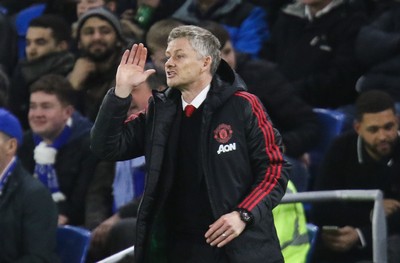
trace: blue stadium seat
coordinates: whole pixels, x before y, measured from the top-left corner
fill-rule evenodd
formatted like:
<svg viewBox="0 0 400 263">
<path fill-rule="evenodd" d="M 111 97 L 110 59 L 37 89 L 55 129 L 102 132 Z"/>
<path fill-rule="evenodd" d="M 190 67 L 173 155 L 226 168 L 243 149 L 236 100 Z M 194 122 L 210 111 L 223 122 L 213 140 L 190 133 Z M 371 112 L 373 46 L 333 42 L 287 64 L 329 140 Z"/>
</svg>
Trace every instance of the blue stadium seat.
<svg viewBox="0 0 400 263">
<path fill-rule="evenodd" d="M 17 41 L 18 54 L 18 58 L 21 59 L 26 57 L 25 50 L 26 43 L 25 39 L 28 28 L 31 21 L 33 19 L 40 16 L 44 13 L 46 7 L 46 3 L 38 3 L 40 4 L 35 4 L 24 9 L 17 13 L 15 19 L 15 26 L 17 33 L 18 38 Z"/>
<path fill-rule="evenodd" d="M 86 258 L 90 243 L 90 231 L 80 227 L 74 226 L 66 225 L 64 226 L 59 226 L 57 230 L 57 253 L 62 263 L 85 263 Z"/>
<path fill-rule="evenodd" d="M 311 164 L 309 168 L 310 170 L 310 181 L 308 185 L 312 187 L 314 180 L 315 176 L 317 176 L 320 164 L 329 146 L 333 139 L 337 136 L 343 131 L 346 118 L 345 114 L 336 110 L 320 108 L 314 108 L 313 110 L 317 115 L 319 121 L 321 125 L 321 136 L 317 146 L 313 148 L 310 152 L 310 158 Z"/>
<path fill-rule="evenodd" d="M 310 247 L 309 251 L 307 255 L 306 263 L 311 263 L 312 258 L 315 247 L 319 229 L 319 227 L 311 223 L 307 223 L 308 236 L 309 238 L 310 243 Z"/>
</svg>

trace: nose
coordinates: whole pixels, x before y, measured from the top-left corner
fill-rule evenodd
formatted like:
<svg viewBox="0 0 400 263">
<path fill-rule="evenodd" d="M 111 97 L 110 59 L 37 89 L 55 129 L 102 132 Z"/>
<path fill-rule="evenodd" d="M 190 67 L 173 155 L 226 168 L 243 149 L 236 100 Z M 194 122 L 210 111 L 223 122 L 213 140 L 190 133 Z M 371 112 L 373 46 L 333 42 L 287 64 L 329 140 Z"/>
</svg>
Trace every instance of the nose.
<svg viewBox="0 0 400 263">
<path fill-rule="evenodd" d="M 173 64 L 172 57 L 168 58 L 167 57 L 165 64 L 165 68 L 171 67 Z"/>
<path fill-rule="evenodd" d="M 28 44 L 27 43 L 25 50 L 26 53 L 28 54 L 32 54 L 36 53 L 36 46 L 32 43 Z"/>
<path fill-rule="evenodd" d="M 388 132 L 384 129 L 379 129 L 378 133 L 377 134 L 378 139 L 381 140 L 385 140 L 387 138 L 388 134 Z"/>
<path fill-rule="evenodd" d="M 102 36 L 101 32 L 99 31 L 101 30 L 95 29 L 92 36 L 94 40 L 95 38 L 96 40 L 101 38 Z"/>
</svg>

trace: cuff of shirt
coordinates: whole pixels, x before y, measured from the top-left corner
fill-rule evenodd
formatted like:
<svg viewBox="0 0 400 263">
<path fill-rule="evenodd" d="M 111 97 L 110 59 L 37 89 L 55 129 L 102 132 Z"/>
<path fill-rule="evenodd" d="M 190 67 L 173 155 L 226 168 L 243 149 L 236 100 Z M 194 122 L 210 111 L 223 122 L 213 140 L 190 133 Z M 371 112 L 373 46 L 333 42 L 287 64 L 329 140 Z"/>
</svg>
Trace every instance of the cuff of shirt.
<svg viewBox="0 0 400 263">
<path fill-rule="evenodd" d="M 365 245 L 367 245 L 364 237 L 360 229 L 358 228 L 356 228 L 357 234 L 358 232 L 359 239 L 361 244 L 357 245 L 358 248 L 363 248 L 367 246 Z"/>
</svg>

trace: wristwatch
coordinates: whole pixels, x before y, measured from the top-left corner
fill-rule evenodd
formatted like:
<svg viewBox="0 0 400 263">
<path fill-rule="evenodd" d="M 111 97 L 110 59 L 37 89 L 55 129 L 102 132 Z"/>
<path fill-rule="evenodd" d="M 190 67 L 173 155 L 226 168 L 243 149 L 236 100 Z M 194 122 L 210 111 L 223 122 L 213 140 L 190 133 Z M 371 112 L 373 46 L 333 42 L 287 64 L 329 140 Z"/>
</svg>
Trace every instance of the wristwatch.
<svg viewBox="0 0 400 263">
<path fill-rule="evenodd" d="M 239 212 L 240 218 L 241 220 L 247 224 L 245 225 L 250 225 L 252 224 L 254 220 L 254 216 L 248 211 L 245 209 L 239 208 L 235 210 Z"/>
</svg>

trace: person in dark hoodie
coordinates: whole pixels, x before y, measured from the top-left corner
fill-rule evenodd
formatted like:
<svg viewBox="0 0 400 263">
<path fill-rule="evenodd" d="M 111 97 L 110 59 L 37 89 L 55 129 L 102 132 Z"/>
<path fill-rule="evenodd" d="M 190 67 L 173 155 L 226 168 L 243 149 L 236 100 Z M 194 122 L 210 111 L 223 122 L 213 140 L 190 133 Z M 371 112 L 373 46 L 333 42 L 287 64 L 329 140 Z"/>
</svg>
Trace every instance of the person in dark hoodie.
<svg viewBox="0 0 400 263">
<path fill-rule="evenodd" d="M 88 187 L 94 175 L 99 160 L 91 153 L 89 146 L 89 135 L 92 123 L 78 113 L 74 108 L 73 88 L 65 77 L 58 75 L 45 75 L 35 82 L 31 87 L 30 106 L 28 118 L 31 129 L 24 134 L 24 141 L 19 150 L 18 155 L 24 167 L 42 182 L 50 191 L 58 207 L 58 224 L 83 225 L 84 221 L 85 199 Z"/>
<path fill-rule="evenodd" d="M 102 159 L 121 160 L 146 155 L 146 184 L 137 219 L 134 262 L 269 262 L 279 263 L 283 261 L 271 210 L 278 204 L 285 192 L 291 165 L 282 156 L 282 140 L 280 134 L 273 126 L 263 106 L 257 97 L 245 91 L 245 84 L 220 57 L 220 44 L 217 38 L 207 30 L 196 26 L 179 26 L 171 31 L 168 40 L 165 68 L 168 88 L 163 92 L 154 94 L 147 111 L 139 114 L 129 122 L 124 123 L 131 100 L 131 91 L 154 73 L 154 69 L 144 70 L 148 50 L 141 44 L 135 45 L 124 53 L 116 75 L 116 85 L 106 95 L 92 130 L 91 148 Z"/>
<path fill-rule="evenodd" d="M 43 75 L 50 74 L 59 74 L 65 76 L 72 70 L 74 63 L 74 58 L 73 54 L 69 52 L 69 47 L 71 39 L 70 32 L 70 27 L 67 22 L 58 16 L 48 14 L 36 18 L 31 21 L 28 28 L 26 38 L 26 59 L 20 60 L 15 69 L 11 79 L 9 99 L 9 105 L 11 110 L 20 120 L 24 130 L 29 128 L 27 117 L 29 106 L 29 86 Z"/>
</svg>

